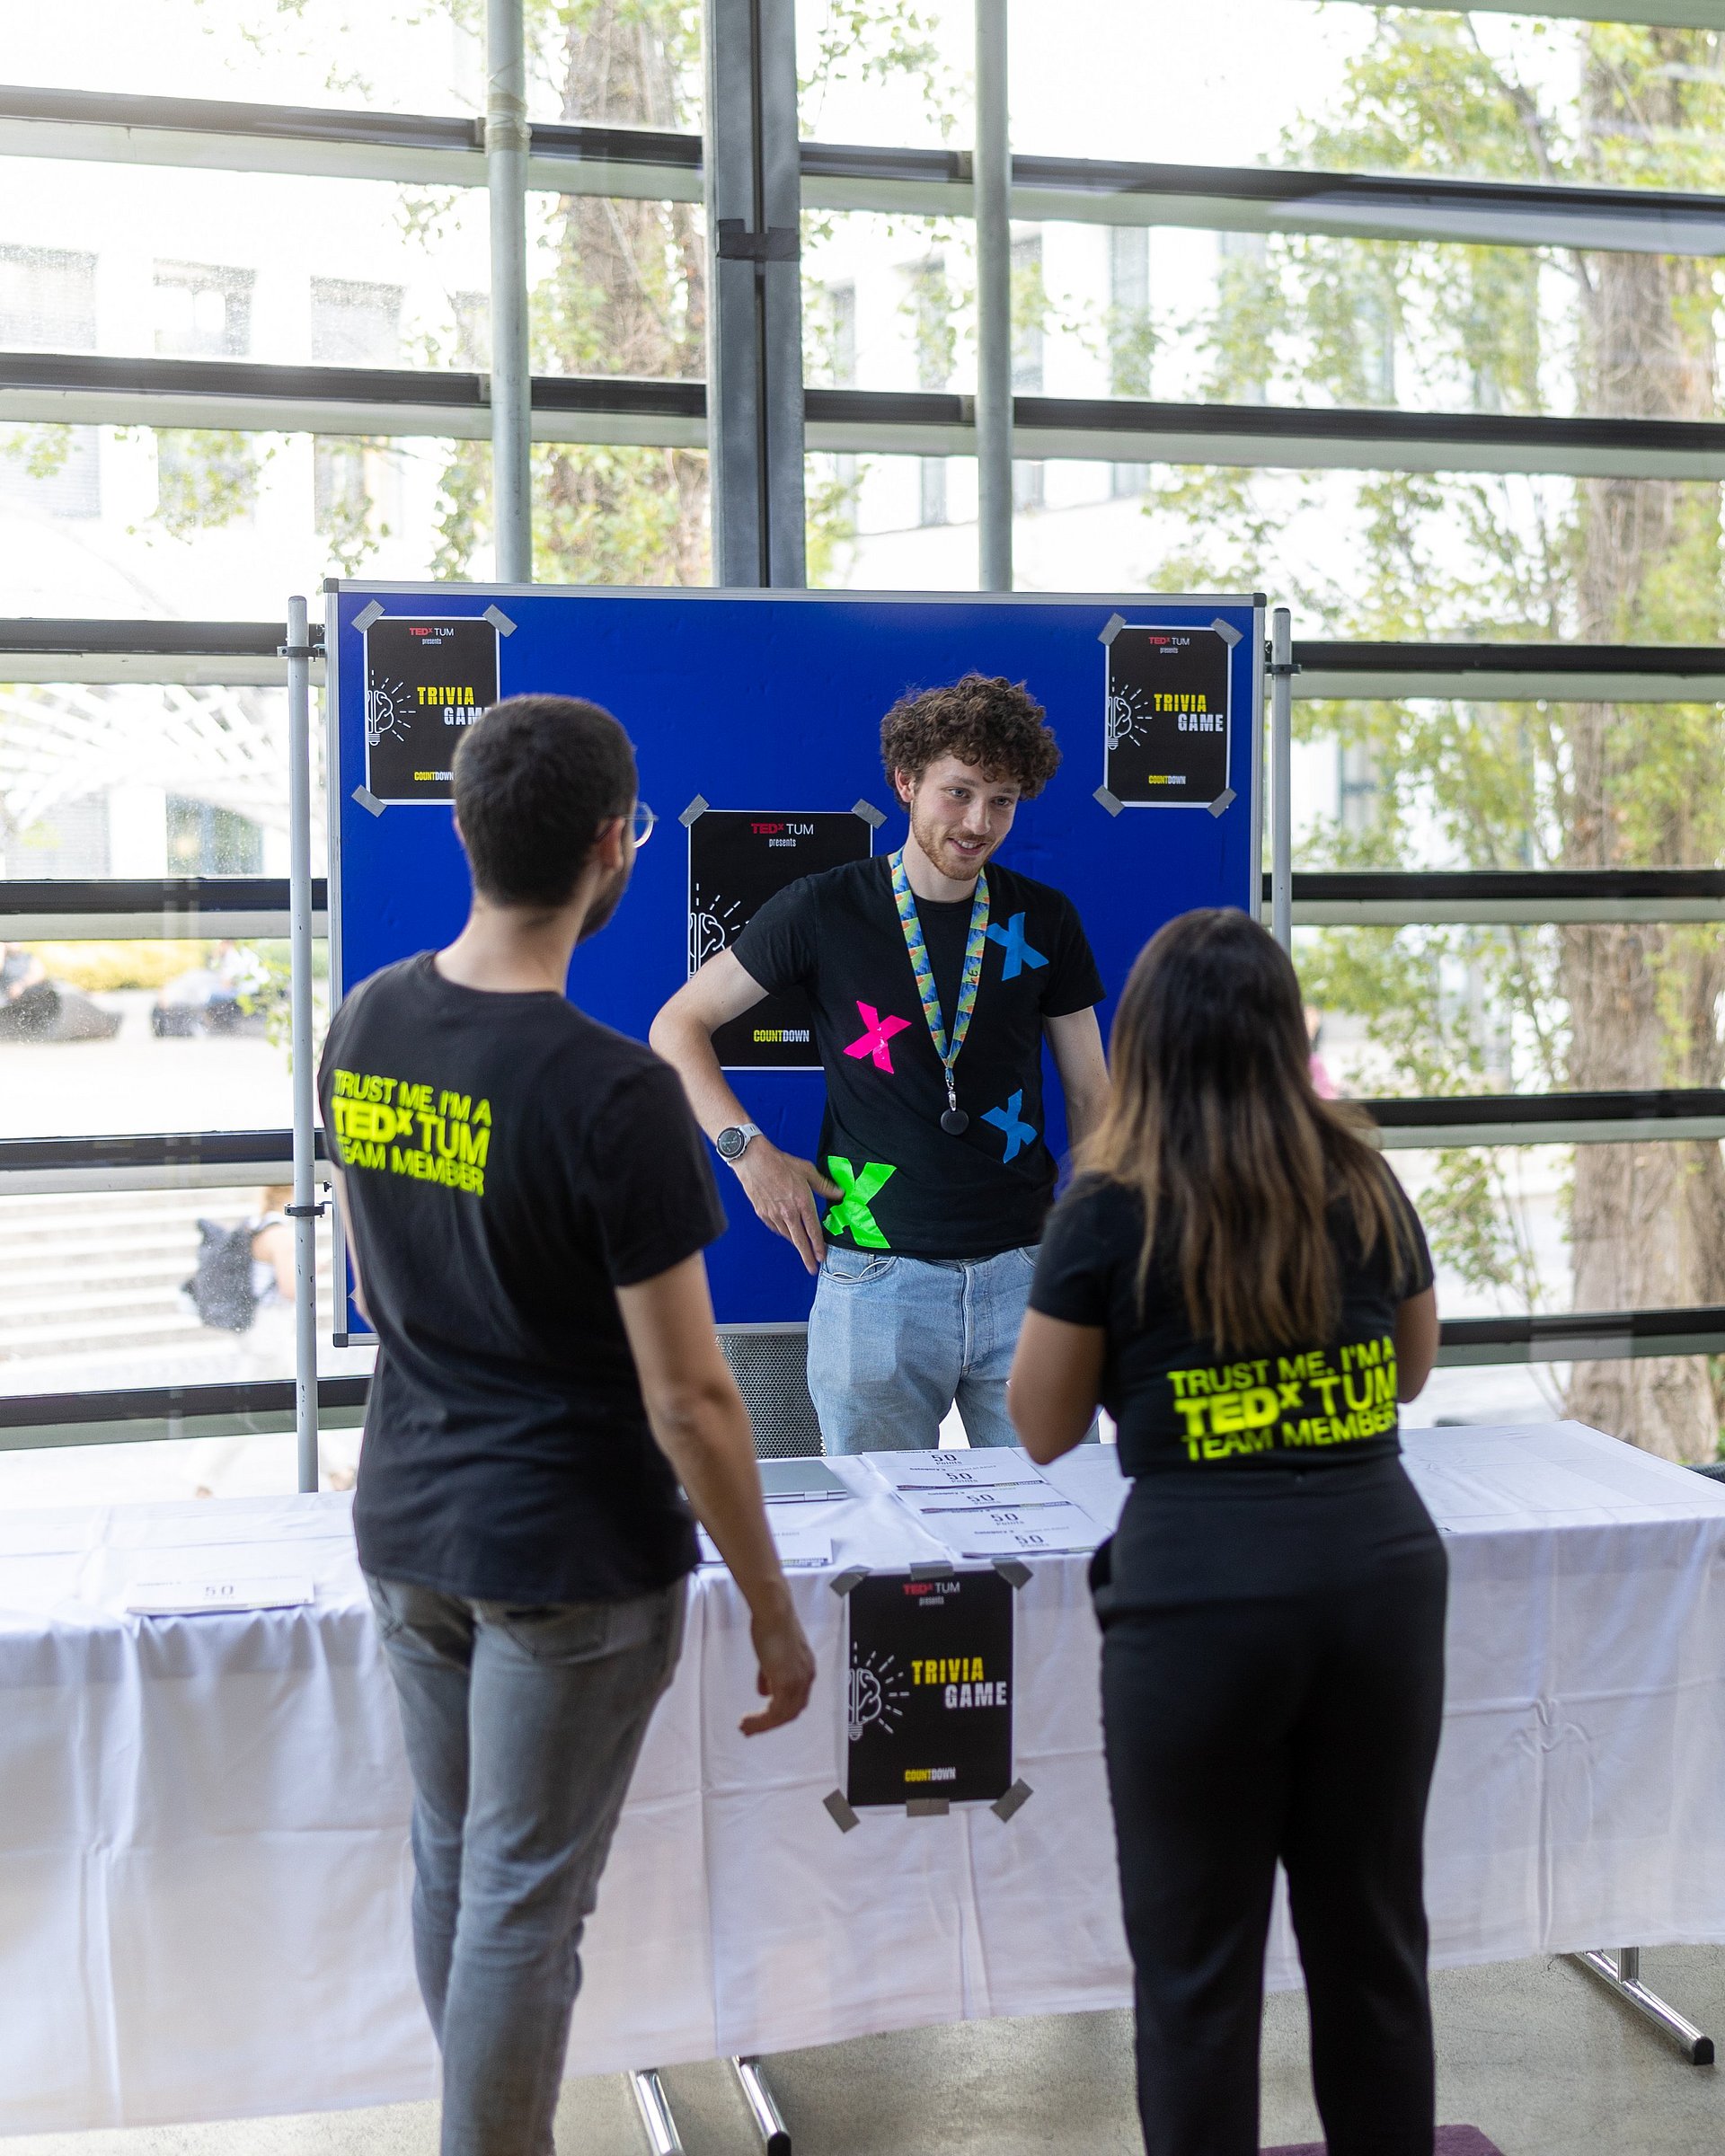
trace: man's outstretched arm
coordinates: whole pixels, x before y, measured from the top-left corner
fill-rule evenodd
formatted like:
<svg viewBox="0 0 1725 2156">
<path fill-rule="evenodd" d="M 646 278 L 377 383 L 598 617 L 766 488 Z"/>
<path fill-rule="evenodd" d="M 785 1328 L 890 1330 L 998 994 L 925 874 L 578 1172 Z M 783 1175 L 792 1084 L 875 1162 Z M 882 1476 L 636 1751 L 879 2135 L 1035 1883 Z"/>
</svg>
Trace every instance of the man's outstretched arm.
<svg viewBox="0 0 1725 2156">
<path fill-rule="evenodd" d="M 748 1415 L 718 1344 L 703 1259 L 698 1253 L 645 1282 L 617 1289 L 617 1299 L 654 1436 L 677 1474 L 699 1520 L 706 1527 L 748 1605 L 758 1669 L 757 1689 L 768 1705 L 739 1725 L 746 1736 L 760 1733 L 794 1719 L 806 1704 L 815 1673 L 815 1661 L 794 1610 L 767 1523 Z"/>
<path fill-rule="evenodd" d="M 709 1138 L 748 1120 L 746 1110 L 726 1079 L 712 1043 L 716 1029 L 761 1003 L 766 993 L 729 950 L 710 959 L 659 1012 L 650 1031 L 650 1046 L 677 1071 L 697 1121 Z M 816 1195 L 837 1198 L 838 1189 L 809 1162 L 784 1153 L 762 1135 L 752 1140 L 742 1157 L 732 1165 L 759 1218 L 794 1245 L 809 1271 L 818 1271 L 826 1250 Z"/>
</svg>

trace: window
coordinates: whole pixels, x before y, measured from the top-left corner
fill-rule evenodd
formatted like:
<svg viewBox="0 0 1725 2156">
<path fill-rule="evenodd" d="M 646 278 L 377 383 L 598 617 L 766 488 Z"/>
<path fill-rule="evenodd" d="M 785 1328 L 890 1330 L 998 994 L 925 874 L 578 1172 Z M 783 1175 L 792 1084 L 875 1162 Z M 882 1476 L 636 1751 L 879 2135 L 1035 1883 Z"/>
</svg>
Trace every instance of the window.
<svg viewBox="0 0 1725 2156">
<path fill-rule="evenodd" d="M 66 250 L 13 245 L 0 247 L 0 348 L 73 352 L 96 349 L 96 255 Z M 91 518 L 101 515 L 100 466 L 97 429 L 83 427 L 31 427 L 0 435 L 0 505 L 56 517 Z"/>
<path fill-rule="evenodd" d="M 254 270 L 158 261 L 155 266 L 155 348 L 158 354 L 179 357 L 244 358 L 250 350 Z"/>
<path fill-rule="evenodd" d="M 1012 384 L 1014 395 L 1041 393 L 1044 387 L 1045 350 L 1048 303 L 1043 273 L 1043 243 L 1040 234 L 1013 240 L 1012 247 L 1013 358 Z M 1041 508 L 1046 501 L 1046 474 L 1041 463 L 1020 461 L 1013 465 L 1013 506 L 1020 510 Z"/>
<path fill-rule="evenodd" d="M 1150 234 L 1146 227 L 1110 226 L 1107 231 L 1109 300 L 1108 326 L 1110 391 L 1116 396 L 1137 399 L 1150 398 L 1154 342 L 1150 308 Z M 1110 469 L 1110 489 L 1116 497 L 1139 496 L 1148 483 L 1149 467 L 1142 464 L 1117 463 Z"/>
<path fill-rule="evenodd" d="M 933 255 L 914 265 L 907 272 L 908 306 L 911 319 L 917 387 L 924 390 L 944 390 L 950 384 L 954 358 L 956 338 L 951 296 L 943 258 Z M 918 524 L 925 527 L 942 526 L 948 521 L 948 473 L 945 457 L 919 458 Z M 852 362 L 854 367 L 854 316 L 853 287 L 852 330 Z"/>
<path fill-rule="evenodd" d="M 258 826 L 244 817 L 205 800 L 172 796 L 165 801 L 167 871 L 177 876 L 260 875 L 263 868 L 263 834 Z"/>
</svg>

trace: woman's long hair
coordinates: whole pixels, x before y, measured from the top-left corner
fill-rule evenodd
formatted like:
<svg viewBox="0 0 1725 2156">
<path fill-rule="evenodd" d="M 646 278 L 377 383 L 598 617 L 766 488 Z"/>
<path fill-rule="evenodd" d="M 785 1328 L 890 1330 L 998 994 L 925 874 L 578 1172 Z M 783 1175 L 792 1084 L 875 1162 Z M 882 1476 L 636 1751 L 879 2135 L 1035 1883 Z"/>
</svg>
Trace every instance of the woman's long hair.
<svg viewBox="0 0 1725 2156">
<path fill-rule="evenodd" d="M 1142 1201 L 1146 1232 L 1137 1276 L 1141 1304 L 1154 1259 L 1173 1267 L 1193 1330 L 1224 1353 L 1322 1342 L 1339 1317 L 1340 1269 L 1326 1216 L 1339 1200 L 1349 1209 L 1365 1255 L 1384 1240 L 1398 1264 L 1411 1257 L 1408 1232 L 1362 1116 L 1317 1096 L 1309 1074 L 1310 1050 L 1298 982 L 1291 960 L 1263 928 L 1237 910 L 1194 910 L 1164 925 L 1139 955 L 1122 994 L 1110 1037 L 1111 1102 L 1101 1126 L 1080 1153 L 1079 1167 L 1134 1190 Z"/>
</svg>

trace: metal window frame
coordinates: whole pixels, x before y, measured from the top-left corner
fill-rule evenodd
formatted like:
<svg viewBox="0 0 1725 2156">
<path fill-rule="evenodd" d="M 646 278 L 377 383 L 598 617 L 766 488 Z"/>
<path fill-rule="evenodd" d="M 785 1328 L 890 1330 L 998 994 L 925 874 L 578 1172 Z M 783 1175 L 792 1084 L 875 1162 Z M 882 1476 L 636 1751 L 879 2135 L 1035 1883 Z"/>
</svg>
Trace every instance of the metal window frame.
<svg viewBox="0 0 1725 2156">
<path fill-rule="evenodd" d="M 1725 197 L 1705 192 L 1184 164 L 1018 153 L 1012 160 L 1011 216 L 1022 222 L 1077 222 L 1506 245 L 1608 249 L 1706 256 L 1725 252 Z M 456 115 L 411 115 L 0 85 L 0 155 L 474 187 L 486 183 L 483 119 Z M 703 138 L 689 132 L 536 122 L 531 128 L 526 184 L 536 190 L 632 199 L 701 201 L 703 183 Z M 966 218 L 975 215 L 970 152 L 804 141 L 798 147 L 804 209 Z"/>
<path fill-rule="evenodd" d="M 1377 470 L 1702 481 L 1725 479 L 1725 422 L 1213 404 L 1021 395 L 1013 400 L 1015 457 L 1268 468 Z M 473 372 L 307 366 L 32 352 L 0 352 L 0 424 L 97 424 L 486 440 L 492 430 L 487 377 Z M 532 434 L 535 441 L 700 448 L 707 446 L 707 388 L 702 382 L 542 375 L 532 379 Z M 803 393 L 807 449 L 817 453 L 975 455 L 976 400 L 966 393 L 808 388 Z"/>
</svg>

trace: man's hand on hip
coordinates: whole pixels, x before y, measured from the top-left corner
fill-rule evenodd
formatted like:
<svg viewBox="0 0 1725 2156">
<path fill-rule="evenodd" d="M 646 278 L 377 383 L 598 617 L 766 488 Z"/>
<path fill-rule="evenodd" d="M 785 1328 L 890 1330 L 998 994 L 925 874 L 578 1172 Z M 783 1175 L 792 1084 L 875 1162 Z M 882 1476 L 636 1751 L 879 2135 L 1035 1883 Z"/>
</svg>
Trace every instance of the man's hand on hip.
<svg viewBox="0 0 1725 2156">
<path fill-rule="evenodd" d="M 739 1727 L 746 1737 L 758 1735 L 795 1719 L 806 1706 L 816 1673 L 815 1658 L 786 1593 L 781 1592 L 768 1610 L 752 1614 L 751 1636 L 758 1665 L 757 1691 L 769 1704 L 760 1712 L 742 1718 Z"/>
<path fill-rule="evenodd" d="M 818 1273 L 826 1247 L 815 1195 L 836 1199 L 841 1195 L 837 1188 L 809 1161 L 783 1153 L 764 1137 L 756 1137 L 733 1167 L 756 1214 L 768 1227 L 793 1244 L 809 1273 Z"/>
</svg>

